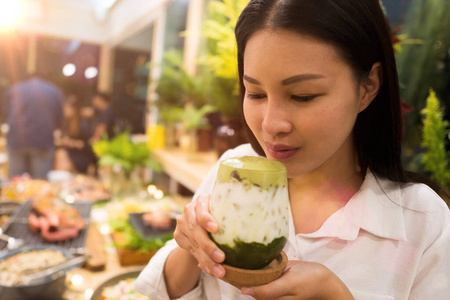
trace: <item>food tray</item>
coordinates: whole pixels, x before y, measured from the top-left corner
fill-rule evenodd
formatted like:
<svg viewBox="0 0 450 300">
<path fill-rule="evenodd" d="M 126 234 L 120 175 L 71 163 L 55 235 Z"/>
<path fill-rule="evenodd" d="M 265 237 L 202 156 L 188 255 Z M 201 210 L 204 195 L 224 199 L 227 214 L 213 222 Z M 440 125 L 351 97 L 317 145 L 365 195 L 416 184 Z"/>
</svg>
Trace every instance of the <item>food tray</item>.
<svg viewBox="0 0 450 300">
<path fill-rule="evenodd" d="M 86 225 L 85 229 L 80 230 L 80 233 L 77 237 L 63 241 L 49 242 L 41 237 L 40 233 L 34 233 L 29 229 L 28 216 L 32 209 L 31 205 L 33 200 L 28 200 L 21 205 L 2 228 L 4 233 L 15 238 L 19 238 L 23 239 L 26 245 L 31 245 L 50 244 L 59 246 L 69 250 L 72 254 L 84 254 L 85 250 L 85 245 L 90 219 L 90 214 L 92 203 L 88 202 L 82 202 L 70 204 L 77 208 Z M 0 250 L 6 250 L 6 242 L 0 240 Z"/>
<path fill-rule="evenodd" d="M 143 239 L 149 240 L 158 238 L 162 238 L 169 234 L 173 233 L 176 225 L 176 221 L 172 218 L 172 224 L 170 228 L 166 230 L 155 229 L 150 225 L 145 224 L 142 217 L 145 213 L 129 213 L 129 221 L 134 230 L 138 232 Z"/>
</svg>

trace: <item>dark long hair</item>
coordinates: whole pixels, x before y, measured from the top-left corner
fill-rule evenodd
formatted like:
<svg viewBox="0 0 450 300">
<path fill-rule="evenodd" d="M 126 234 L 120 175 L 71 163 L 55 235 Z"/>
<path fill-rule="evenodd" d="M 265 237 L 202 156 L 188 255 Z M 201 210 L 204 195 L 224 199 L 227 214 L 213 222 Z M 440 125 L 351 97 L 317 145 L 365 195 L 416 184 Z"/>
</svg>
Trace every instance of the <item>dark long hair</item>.
<svg viewBox="0 0 450 300">
<path fill-rule="evenodd" d="M 378 0 L 251 0 L 240 16 L 236 26 L 236 34 L 241 101 L 243 102 L 245 91 L 243 83 L 244 55 L 246 44 L 252 34 L 259 30 L 285 29 L 293 32 L 312 36 L 335 46 L 341 56 L 350 66 L 356 79 L 360 82 L 366 80 L 373 64 L 380 61 L 382 68 L 382 84 L 377 95 L 370 105 L 358 115 L 354 128 L 354 137 L 360 165 L 363 170 L 370 168 L 375 174 L 397 182 L 424 182 L 430 185 L 440 194 L 446 194 L 438 186 L 420 175 L 405 171 L 402 166 L 401 157 L 402 124 L 398 78 L 391 38 L 389 25 Z M 261 156 L 264 152 L 246 123 L 245 124 L 249 139 L 253 147 Z"/>
</svg>

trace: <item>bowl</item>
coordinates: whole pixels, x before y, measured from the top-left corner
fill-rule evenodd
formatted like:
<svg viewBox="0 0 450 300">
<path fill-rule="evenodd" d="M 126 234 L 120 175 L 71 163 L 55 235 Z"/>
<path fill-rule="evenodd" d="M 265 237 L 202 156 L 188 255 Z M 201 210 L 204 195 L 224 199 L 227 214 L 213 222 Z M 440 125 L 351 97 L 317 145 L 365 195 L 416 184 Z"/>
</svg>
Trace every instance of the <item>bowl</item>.
<svg viewBox="0 0 450 300">
<path fill-rule="evenodd" d="M 130 278 L 135 279 L 138 277 L 142 270 L 142 268 L 137 268 L 137 269 L 124 272 L 114 276 L 110 278 L 98 286 L 97 286 L 92 295 L 90 299 L 91 300 L 100 300 L 104 299 L 102 295 L 103 290 L 108 287 L 113 286 L 119 283 L 120 281 L 125 280 Z"/>
<path fill-rule="evenodd" d="M 61 299 L 65 289 L 66 272 L 78 266 L 74 266 L 59 272 L 45 278 L 40 282 L 35 284 L 11 286 L 0 285 L 0 300 L 16 300 L 51 299 Z M 42 245 L 27 246 L 7 251 L 0 255 L 0 262 L 14 255 L 24 252 L 35 250 L 39 250 L 48 249 L 62 252 L 65 257 L 68 259 L 75 257 L 66 249 L 52 245 L 40 244 Z"/>
<path fill-rule="evenodd" d="M 226 271 L 225 276 L 221 279 L 226 282 L 234 286 L 239 289 L 245 286 L 254 286 L 263 285 L 273 281 L 279 278 L 283 273 L 287 265 L 288 260 L 287 256 L 284 251 L 280 251 L 282 252 L 266 267 L 261 269 L 253 270 L 238 268 L 224 264 L 223 265 Z"/>
</svg>

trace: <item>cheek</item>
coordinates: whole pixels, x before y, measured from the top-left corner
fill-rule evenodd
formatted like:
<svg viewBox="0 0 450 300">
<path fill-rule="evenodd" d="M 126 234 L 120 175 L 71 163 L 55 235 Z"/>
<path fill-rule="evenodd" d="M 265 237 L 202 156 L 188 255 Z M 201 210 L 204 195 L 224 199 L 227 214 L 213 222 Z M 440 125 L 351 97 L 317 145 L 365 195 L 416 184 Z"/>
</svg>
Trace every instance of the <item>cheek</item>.
<svg viewBox="0 0 450 300">
<path fill-rule="evenodd" d="M 260 128 L 261 128 L 262 119 L 260 111 L 258 108 L 247 100 L 244 100 L 243 109 L 244 116 L 247 123 L 250 128 L 255 136 L 257 136 Z"/>
</svg>

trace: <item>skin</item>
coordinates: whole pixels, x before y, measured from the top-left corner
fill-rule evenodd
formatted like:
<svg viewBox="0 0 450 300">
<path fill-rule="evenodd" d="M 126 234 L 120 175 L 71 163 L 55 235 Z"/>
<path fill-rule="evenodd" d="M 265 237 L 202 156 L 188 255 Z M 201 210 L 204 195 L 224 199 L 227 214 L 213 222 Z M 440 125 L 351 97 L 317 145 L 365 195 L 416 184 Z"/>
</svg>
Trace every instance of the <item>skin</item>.
<svg viewBox="0 0 450 300">
<path fill-rule="evenodd" d="M 244 55 L 244 83 L 246 90 L 244 101 L 244 116 L 249 126 L 269 159 L 280 160 L 288 170 L 290 203 L 296 233 L 308 233 L 316 231 L 329 216 L 345 205 L 362 184 L 363 176 L 358 165 L 353 136 L 353 129 L 357 115 L 367 107 L 375 97 L 381 84 L 381 65 L 375 62 L 367 79 L 363 82 L 356 81 L 352 71 L 333 46 L 317 39 L 283 30 L 270 31 L 258 31 L 249 38 Z M 197 284 L 201 269 L 219 278 L 223 277 L 225 271 L 221 265 L 225 256 L 208 237 L 207 232 L 216 232 L 219 227 L 209 212 L 209 195 L 202 195 L 186 206 L 183 214 L 179 217 L 174 236 L 180 248 L 172 252 L 165 265 L 165 276 L 169 297 L 179 297 L 193 289 Z M 300 261 L 290 261 L 286 272 L 278 279 L 264 286 L 242 288 L 241 292 L 257 299 L 354 299 L 347 287 L 331 270 L 319 263 Z"/>
</svg>

